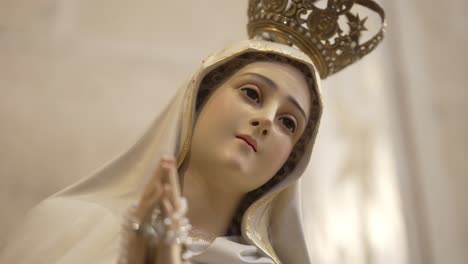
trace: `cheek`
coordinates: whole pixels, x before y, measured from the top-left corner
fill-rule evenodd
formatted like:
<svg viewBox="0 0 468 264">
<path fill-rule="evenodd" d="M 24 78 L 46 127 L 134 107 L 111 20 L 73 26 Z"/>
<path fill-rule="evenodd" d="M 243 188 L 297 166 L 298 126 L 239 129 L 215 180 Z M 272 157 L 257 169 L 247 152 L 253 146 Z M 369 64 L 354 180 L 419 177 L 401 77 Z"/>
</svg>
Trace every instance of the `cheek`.
<svg viewBox="0 0 468 264">
<path fill-rule="evenodd" d="M 233 129 L 238 130 L 249 114 L 248 106 L 239 96 L 236 91 L 229 88 L 225 88 L 217 93 L 216 93 L 210 98 L 205 107 L 208 116 L 212 123 L 216 123 L 217 126 L 221 129 L 227 128 L 231 130 Z"/>
<path fill-rule="evenodd" d="M 272 165 L 275 169 L 275 172 L 285 163 L 290 154 L 292 148 L 289 142 L 287 143 L 282 143 L 284 144 L 279 143 L 272 145 L 272 149 L 267 154 L 267 160 L 270 160 Z"/>
<path fill-rule="evenodd" d="M 215 92 L 208 100 L 201 110 L 195 126 L 194 136 L 194 140 L 197 139 L 199 141 L 204 142 L 204 144 L 211 143 L 215 146 L 224 145 L 226 140 L 230 140 L 239 129 L 240 125 L 244 119 L 245 114 L 242 113 L 238 104 L 233 95 L 224 89 Z"/>
<path fill-rule="evenodd" d="M 216 93 L 211 97 L 210 97 L 205 108 L 209 108 L 209 110 L 223 109 L 225 107 L 223 107 L 226 100 L 225 99 L 223 95 L 223 94 Z"/>
<path fill-rule="evenodd" d="M 235 99 L 231 91 L 230 92 L 227 88 L 223 88 L 223 90 L 217 91 L 210 97 L 207 103 L 204 108 L 205 109 L 209 112 L 215 115 L 222 116 L 228 113 L 232 112 L 233 109 L 237 109 L 235 107 L 236 103 Z"/>
<path fill-rule="evenodd" d="M 208 100 L 201 110 L 201 113 L 199 117 L 205 123 L 211 123 L 214 125 L 222 121 L 222 117 L 224 112 L 226 112 L 227 107 L 226 106 L 227 102 L 228 102 L 223 95 L 224 94 L 217 93 L 215 92 Z"/>
</svg>

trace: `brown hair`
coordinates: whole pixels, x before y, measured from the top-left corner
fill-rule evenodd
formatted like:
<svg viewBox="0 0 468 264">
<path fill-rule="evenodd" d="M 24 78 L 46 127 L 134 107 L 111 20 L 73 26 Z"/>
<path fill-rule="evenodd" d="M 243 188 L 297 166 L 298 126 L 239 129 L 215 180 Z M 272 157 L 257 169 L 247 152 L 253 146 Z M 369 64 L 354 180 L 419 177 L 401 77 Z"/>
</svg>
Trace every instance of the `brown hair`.
<svg viewBox="0 0 468 264">
<path fill-rule="evenodd" d="M 318 96 L 316 92 L 316 86 L 314 78 L 306 65 L 298 61 L 277 54 L 267 53 L 257 53 L 251 52 L 243 54 L 220 66 L 208 73 L 202 80 L 199 89 L 196 101 L 196 112 L 198 113 L 211 94 L 215 90 L 236 72 L 250 63 L 262 61 L 283 63 L 293 66 L 303 74 L 308 85 L 312 101 L 310 115 L 305 131 L 293 148 L 287 160 L 274 176 L 267 182 L 258 188 L 245 195 L 236 212 L 226 233 L 227 236 L 241 235 L 241 226 L 242 216 L 250 205 L 284 179 L 293 170 L 300 159 L 312 135 L 320 114 L 320 106 L 318 102 Z"/>
</svg>

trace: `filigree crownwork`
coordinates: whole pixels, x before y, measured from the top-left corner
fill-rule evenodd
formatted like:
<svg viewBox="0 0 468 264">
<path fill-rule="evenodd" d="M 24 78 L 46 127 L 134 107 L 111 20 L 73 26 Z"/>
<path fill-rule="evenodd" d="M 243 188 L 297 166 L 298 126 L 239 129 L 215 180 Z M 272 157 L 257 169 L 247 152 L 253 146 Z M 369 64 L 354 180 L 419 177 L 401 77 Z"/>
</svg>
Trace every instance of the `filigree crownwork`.
<svg viewBox="0 0 468 264">
<path fill-rule="evenodd" d="M 289 0 L 264 0 L 265 9 L 269 11 L 279 13 L 283 12 L 287 5 L 288 1 Z"/>
<path fill-rule="evenodd" d="M 372 0 L 328 0 L 325 8 L 316 7 L 317 0 L 250 0 L 248 12 L 249 17 L 248 32 L 250 37 L 262 38 L 297 47 L 309 56 L 315 63 L 322 79 L 341 70 L 347 66 L 355 62 L 369 53 L 380 43 L 384 36 L 385 20 L 385 14 L 382 8 Z M 350 11 L 356 4 L 377 13 L 381 17 L 382 25 L 380 29 L 374 36 L 364 43 L 360 43 L 361 32 L 367 30 L 365 25 L 367 18 L 361 19 L 359 14 L 354 14 Z M 343 17 L 347 22 L 348 30 L 345 32 L 339 22 Z"/>
</svg>

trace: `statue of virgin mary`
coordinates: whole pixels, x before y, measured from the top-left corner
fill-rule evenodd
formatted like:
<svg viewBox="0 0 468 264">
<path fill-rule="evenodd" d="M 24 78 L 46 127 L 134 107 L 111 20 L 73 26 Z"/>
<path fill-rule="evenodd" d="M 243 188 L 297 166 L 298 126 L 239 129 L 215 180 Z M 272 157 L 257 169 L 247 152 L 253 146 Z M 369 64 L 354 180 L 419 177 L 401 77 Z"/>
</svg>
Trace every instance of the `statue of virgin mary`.
<svg viewBox="0 0 468 264">
<path fill-rule="evenodd" d="M 142 196 L 164 156 L 174 156 L 182 191 L 188 202 L 188 217 L 197 232 L 192 232 L 186 245 L 191 257 L 189 262 L 212 264 L 224 263 L 301 264 L 311 263 L 304 235 L 301 213 L 300 183 L 310 158 L 318 131 L 322 109 L 320 80 L 352 63 L 372 50 L 382 37 L 381 33 L 361 46 L 354 33 L 360 32 L 361 21 L 349 12 L 355 1 L 330 1 L 326 11 L 314 7 L 311 1 L 267 1 L 251 0 L 249 7 L 249 33 L 254 39 L 238 42 L 215 53 L 205 60 L 138 141 L 129 149 L 96 173 L 74 184 L 43 201 L 31 210 L 0 254 L 0 263 L 116 263 L 122 252 L 120 244 L 123 220 L 129 207 Z M 215 204 L 223 206 L 235 205 L 222 225 L 218 224 L 223 215 L 207 214 L 199 196 L 219 198 Z M 334 21 L 344 14 L 356 27 L 346 36 L 329 26 L 330 19 Z M 384 13 L 373 1 L 356 1 L 375 11 Z M 338 48 L 325 40 L 336 36 L 344 44 Z M 309 20 L 301 20 L 291 14 L 299 14 L 309 10 Z M 208 238 L 203 238 L 203 234 L 214 234 Z M 211 228 L 213 223 L 220 229 Z"/>
</svg>

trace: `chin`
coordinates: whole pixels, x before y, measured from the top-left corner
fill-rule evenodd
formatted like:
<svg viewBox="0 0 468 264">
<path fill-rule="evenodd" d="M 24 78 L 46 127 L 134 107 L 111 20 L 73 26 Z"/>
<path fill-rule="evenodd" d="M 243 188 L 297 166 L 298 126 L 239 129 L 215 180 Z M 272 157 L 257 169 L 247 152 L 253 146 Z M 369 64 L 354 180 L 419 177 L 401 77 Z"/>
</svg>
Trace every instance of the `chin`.
<svg viewBox="0 0 468 264">
<path fill-rule="evenodd" d="M 220 160 L 220 165 L 224 167 L 226 171 L 231 171 L 234 173 L 239 174 L 244 174 L 248 173 L 248 167 L 249 159 L 237 151 L 233 151 L 232 149 L 226 149 L 228 148 L 224 149 L 223 154 L 218 156 L 219 162 Z"/>
<path fill-rule="evenodd" d="M 264 184 L 259 182 L 254 182 L 254 180 L 259 181 L 259 177 L 264 176 L 263 174 L 259 176 L 259 173 L 253 172 L 252 167 L 254 160 L 251 159 L 251 157 L 247 157 L 234 151 L 225 150 L 221 155 L 216 155 L 213 160 L 213 163 L 219 164 L 216 167 L 222 176 L 223 186 L 228 186 L 230 190 L 236 189 L 241 192 L 248 193 Z"/>
<path fill-rule="evenodd" d="M 225 175 L 233 175 L 236 180 L 243 179 L 247 179 L 251 172 L 252 167 L 254 160 L 252 156 L 244 153 L 243 149 L 239 149 L 239 146 L 235 144 L 230 145 L 226 143 L 222 149 L 217 149 L 216 153 L 212 153 L 212 163 L 216 165 L 216 169 Z"/>
</svg>

